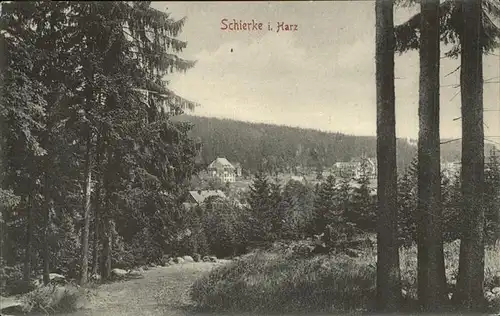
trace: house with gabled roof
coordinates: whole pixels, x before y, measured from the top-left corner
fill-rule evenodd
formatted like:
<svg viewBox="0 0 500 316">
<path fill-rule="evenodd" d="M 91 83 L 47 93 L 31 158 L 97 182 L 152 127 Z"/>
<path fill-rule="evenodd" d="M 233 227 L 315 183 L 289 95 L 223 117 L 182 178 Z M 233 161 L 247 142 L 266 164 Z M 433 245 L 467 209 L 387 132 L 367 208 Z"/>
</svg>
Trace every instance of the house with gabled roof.
<svg viewBox="0 0 500 316">
<path fill-rule="evenodd" d="M 339 162 L 335 163 L 334 168 L 336 169 L 336 173 L 341 176 L 352 177 L 357 178 L 361 176 L 365 173 L 370 179 L 375 179 L 377 175 L 377 163 L 376 159 L 369 158 L 363 155 L 362 157 L 358 157 L 354 158 L 347 162 Z"/>
<path fill-rule="evenodd" d="M 222 183 L 231 182 L 235 182 L 237 176 L 241 176 L 241 168 L 238 164 L 238 168 L 229 162 L 226 158 L 222 158 L 218 157 L 207 167 L 208 172 L 211 177 L 219 179 Z"/>
<path fill-rule="evenodd" d="M 219 190 L 196 190 L 192 191 L 189 191 L 189 194 L 186 200 L 183 204 L 188 209 L 195 206 L 202 206 L 209 201 L 215 202 L 219 201 L 223 201 L 227 200 L 227 196 L 223 191 Z"/>
<path fill-rule="evenodd" d="M 189 191 L 189 194 L 187 202 L 189 203 L 196 204 L 200 205 L 204 203 L 210 198 L 218 198 L 225 199 L 227 198 L 224 192 L 220 190 L 199 190 L 195 191 Z"/>
</svg>

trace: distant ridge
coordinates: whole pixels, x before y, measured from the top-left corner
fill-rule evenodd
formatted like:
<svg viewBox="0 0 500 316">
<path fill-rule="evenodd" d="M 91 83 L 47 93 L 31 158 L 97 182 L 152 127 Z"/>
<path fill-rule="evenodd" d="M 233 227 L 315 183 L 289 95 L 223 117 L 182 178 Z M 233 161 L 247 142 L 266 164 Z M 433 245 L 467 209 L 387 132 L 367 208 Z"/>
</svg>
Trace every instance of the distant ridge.
<svg viewBox="0 0 500 316">
<path fill-rule="evenodd" d="M 273 168 L 291 170 L 296 166 L 315 168 L 319 165 L 328 167 L 339 161 L 348 161 L 353 158 L 363 156 L 376 157 L 376 136 L 358 136 L 290 126 L 247 122 L 229 119 L 204 117 L 185 114 L 175 117 L 175 121 L 182 121 L 194 124 L 191 134 L 195 138 L 201 141 L 203 145 L 199 160 L 206 165 L 217 157 L 224 157 L 231 161 L 240 162 L 244 170 L 253 172 L 263 165 Z M 397 142 L 397 164 L 400 171 L 405 169 L 416 155 L 416 139 L 400 138 Z M 442 140 L 441 153 L 441 159 L 448 162 L 460 160 L 461 146 L 460 140 Z M 493 145 L 485 144 L 485 152 L 488 154 Z"/>
</svg>

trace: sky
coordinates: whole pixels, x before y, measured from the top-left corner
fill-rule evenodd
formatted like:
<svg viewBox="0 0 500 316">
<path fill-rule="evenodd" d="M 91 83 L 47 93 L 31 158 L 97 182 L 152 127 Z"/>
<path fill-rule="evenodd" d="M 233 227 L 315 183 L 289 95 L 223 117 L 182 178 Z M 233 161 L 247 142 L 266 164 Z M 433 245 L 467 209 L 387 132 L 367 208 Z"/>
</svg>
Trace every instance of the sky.
<svg viewBox="0 0 500 316">
<path fill-rule="evenodd" d="M 178 95 L 201 104 L 192 114 L 197 115 L 301 127 L 357 135 L 376 135 L 375 61 L 375 14 L 373 1 L 290 2 L 153 2 L 153 7 L 169 13 L 176 19 L 188 17 L 179 39 L 189 42 L 180 57 L 197 61 L 195 67 L 183 73 L 169 76 L 170 86 Z M 418 93 L 419 57 L 416 51 L 395 57 L 396 111 L 396 129 L 398 137 L 418 137 Z M 458 60 L 441 59 L 441 138 L 459 138 L 461 133 L 460 114 L 459 71 L 452 72 L 460 65 Z M 494 55 L 484 57 L 484 79 L 496 82 L 484 84 L 485 133 L 491 141 L 500 142 L 500 122 L 500 52 L 496 51 Z M 221 30 L 221 19 L 263 22 L 263 30 L 241 31 Z M 395 9 L 395 24 L 402 23 L 418 11 L 418 7 Z M 276 32 L 279 23 L 297 25 L 296 30 Z M 268 31 L 268 23 L 274 30 Z"/>
</svg>

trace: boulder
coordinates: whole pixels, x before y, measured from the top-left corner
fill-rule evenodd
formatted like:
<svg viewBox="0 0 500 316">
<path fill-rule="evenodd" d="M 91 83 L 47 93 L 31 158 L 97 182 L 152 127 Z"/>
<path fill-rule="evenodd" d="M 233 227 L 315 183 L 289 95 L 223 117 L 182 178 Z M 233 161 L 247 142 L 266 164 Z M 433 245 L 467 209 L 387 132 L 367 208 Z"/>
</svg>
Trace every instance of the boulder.
<svg viewBox="0 0 500 316">
<path fill-rule="evenodd" d="M 217 257 L 213 256 L 210 256 L 209 259 L 210 262 L 215 262 L 213 263 L 217 262 Z"/>
<path fill-rule="evenodd" d="M 194 260 L 191 256 L 186 256 L 188 255 L 181 257 L 183 258 L 185 262 L 191 263 L 195 261 Z"/>
<path fill-rule="evenodd" d="M 64 276 L 60 274 L 54 273 L 50 273 L 49 276 L 50 281 L 64 281 L 66 280 L 65 276 Z"/>
<path fill-rule="evenodd" d="M 174 258 L 170 258 L 168 261 L 169 266 L 170 265 L 174 265 L 176 262 Z"/>
<path fill-rule="evenodd" d="M 179 264 L 181 264 L 185 262 L 186 261 L 182 258 L 180 257 L 176 257 L 178 258 L 175 258 L 175 262 Z"/>
<path fill-rule="evenodd" d="M 111 272 L 112 276 L 119 277 L 125 277 L 127 275 L 127 271 L 122 269 L 115 268 L 114 270 L 113 268 Z"/>
<path fill-rule="evenodd" d="M 138 277 L 142 276 L 142 272 L 139 270 L 143 270 L 140 268 L 139 269 L 130 271 L 128 274 L 130 276 L 134 277 Z"/>
<path fill-rule="evenodd" d="M 55 273 L 49 273 L 49 282 L 53 284 L 63 284 L 67 283 L 65 276 Z M 38 282 L 35 282 L 36 286 L 38 287 L 43 285 L 43 275 L 39 275 L 37 279 Z"/>
<path fill-rule="evenodd" d="M 497 296 L 500 296 L 500 287 L 494 287 L 491 291 L 491 293 Z"/>
<path fill-rule="evenodd" d="M 51 307 L 54 307 L 58 305 L 62 308 L 69 307 L 78 300 L 78 288 L 74 286 L 68 285 L 64 286 L 56 285 L 48 285 L 39 288 L 27 295 L 32 296 L 31 301 L 37 297 L 44 297 L 44 303 Z M 67 304 L 71 305 L 65 306 Z"/>
<path fill-rule="evenodd" d="M 201 260 L 202 259 L 200 254 L 197 253 L 193 255 L 193 258 L 195 262 L 200 262 Z"/>
<path fill-rule="evenodd" d="M 485 298 L 488 303 L 490 303 L 495 300 L 495 295 L 490 291 L 486 291 L 485 294 Z"/>
<path fill-rule="evenodd" d="M 203 262 L 210 262 L 210 258 L 208 256 L 204 256 L 202 259 Z"/>
<path fill-rule="evenodd" d="M 101 279 L 101 275 L 97 274 L 92 274 L 90 277 L 91 280 L 94 281 L 100 281 Z"/>
</svg>

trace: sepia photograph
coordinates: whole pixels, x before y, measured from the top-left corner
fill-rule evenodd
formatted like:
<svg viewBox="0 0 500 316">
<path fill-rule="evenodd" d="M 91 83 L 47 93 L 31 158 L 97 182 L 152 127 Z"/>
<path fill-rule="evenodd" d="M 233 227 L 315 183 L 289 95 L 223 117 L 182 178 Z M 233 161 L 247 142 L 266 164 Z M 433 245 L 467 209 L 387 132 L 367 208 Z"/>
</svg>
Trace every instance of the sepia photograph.
<svg viewBox="0 0 500 316">
<path fill-rule="evenodd" d="M 500 316 L 500 0 L 341 0 L 321 1 L 0 1 L 0 316 L 30 315 L 94 316 L 172 316 L 467 315 Z"/>
</svg>

